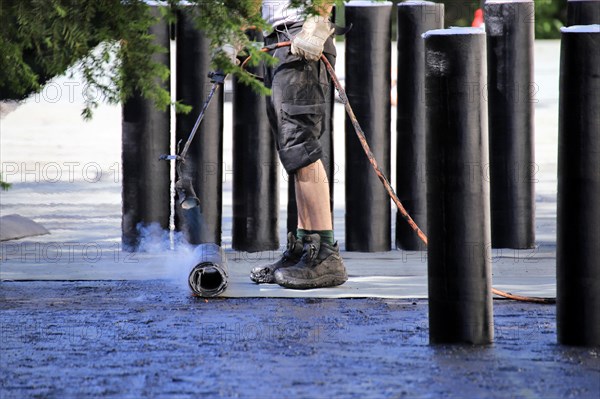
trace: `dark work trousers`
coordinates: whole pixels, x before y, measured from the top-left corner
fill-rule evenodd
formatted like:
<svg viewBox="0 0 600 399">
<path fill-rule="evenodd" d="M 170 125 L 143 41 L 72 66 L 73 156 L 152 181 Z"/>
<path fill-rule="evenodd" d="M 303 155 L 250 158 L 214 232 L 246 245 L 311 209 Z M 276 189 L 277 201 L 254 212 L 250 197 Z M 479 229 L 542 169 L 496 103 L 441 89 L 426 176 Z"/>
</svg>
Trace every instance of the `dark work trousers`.
<svg viewBox="0 0 600 399">
<path fill-rule="evenodd" d="M 273 91 L 267 102 L 267 112 L 272 131 L 275 137 L 280 161 L 290 176 L 297 170 L 313 163 L 322 158 L 323 152 L 319 139 L 328 127 L 327 115 L 331 105 L 331 80 L 322 60 L 311 62 L 290 53 L 290 46 L 274 49 L 270 54 L 280 60 L 275 66 L 265 66 L 265 85 Z M 279 26 L 265 38 L 265 45 L 288 41 L 301 30 L 302 22 L 288 26 Z M 326 41 L 324 53 L 331 64 L 335 65 L 336 52 L 332 37 Z"/>
</svg>

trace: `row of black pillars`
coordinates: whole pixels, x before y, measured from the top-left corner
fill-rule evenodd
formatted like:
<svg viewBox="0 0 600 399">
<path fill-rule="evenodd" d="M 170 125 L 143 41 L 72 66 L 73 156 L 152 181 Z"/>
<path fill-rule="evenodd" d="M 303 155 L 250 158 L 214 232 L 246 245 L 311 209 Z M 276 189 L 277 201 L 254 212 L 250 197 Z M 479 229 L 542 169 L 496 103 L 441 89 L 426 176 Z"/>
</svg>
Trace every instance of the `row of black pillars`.
<svg viewBox="0 0 600 399">
<path fill-rule="evenodd" d="M 490 95 L 490 106 L 502 126 L 508 126 L 510 134 L 496 134 L 499 150 L 491 153 L 507 153 L 494 168 L 494 155 L 489 174 L 495 177 L 497 196 L 492 195 L 492 229 L 493 245 L 524 248 L 533 245 L 533 182 L 528 173 L 515 174 L 512 165 L 523 165 L 518 171 L 529 172 L 533 163 L 531 118 L 530 103 L 520 108 L 513 102 L 502 102 L 506 91 L 519 87 L 529 93 L 531 34 L 510 34 L 514 19 L 490 21 L 490 25 L 500 23 L 513 41 L 498 43 L 498 59 L 490 61 L 491 76 L 501 76 L 503 80 L 489 82 L 498 88 L 498 96 Z M 399 196 L 418 224 L 426 231 L 424 110 L 423 93 L 423 42 L 418 36 L 428 30 L 442 27 L 444 5 L 426 2 L 408 1 L 398 7 L 398 61 L 397 187 Z M 390 46 L 391 2 L 356 2 L 346 7 L 346 21 L 355 26 L 347 35 L 346 69 L 358 73 L 348 73 L 346 84 L 349 98 L 367 134 L 375 155 L 386 174 L 390 176 L 390 120 L 389 97 L 391 55 Z M 202 208 L 177 212 L 177 228 L 184 231 L 188 240 L 193 243 L 212 242 L 221 243 L 222 133 L 222 98 L 219 94 L 211 106 L 190 153 L 190 161 L 185 165 L 184 174 L 193 179 Z M 391 249 L 390 203 L 387 194 L 371 170 L 354 135 L 352 125 L 347 121 L 346 160 L 346 249 L 352 251 L 386 251 Z M 234 178 L 234 248 L 249 251 L 271 249 L 277 245 L 277 208 L 276 179 L 267 171 L 268 165 L 276 163 L 271 149 L 256 155 L 256 159 L 236 159 L 236 163 L 244 162 L 248 167 Z M 208 43 L 183 15 L 177 30 L 180 50 L 177 63 L 179 99 L 195 106 L 191 114 L 177 118 L 177 140 L 185 140 L 210 86 L 207 76 L 209 55 Z M 234 147 L 243 149 L 251 136 L 261 135 L 265 150 L 270 145 L 263 117 L 262 121 L 235 122 Z M 396 223 L 396 246 L 407 250 L 424 248 L 402 217 Z M 158 219 L 147 215 L 135 216 L 129 208 L 144 213 L 136 203 L 128 200 L 123 213 L 129 215 L 123 229 L 135 239 L 137 225 Z M 333 188 L 335 165 L 333 161 L 332 122 L 329 117 L 330 130 L 322 137 L 328 181 Z M 297 218 L 293 178 L 289 180 L 288 231 L 295 231 Z M 505 61 L 516 59 L 522 70 L 517 79 L 511 76 Z M 261 184 L 249 184 L 260 168 L 259 178 L 266 178 Z M 136 198 L 157 196 L 144 194 L 141 187 L 133 191 Z M 253 115 L 261 115 L 259 101 L 254 101 Z M 525 43 L 520 53 L 512 49 L 514 43 Z M 239 102 L 248 95 L 240 87 Z M 234 150 L 237 155 L 244 156 L 241 151 Z M 514 7 L 522 7 L 522 3 L 515 3 Z M 501 4 L 496 8 L 513 6 Z M 528 14 L 515 12 L 520 17 Z M 264 125 L 253 127 L 254 122 Z M 130 157 L 124 153 L 124 160 Z"/>
<path fill-rule="evenodd" d="M 492 341 L 493 328 L 490 289 L 490 235 L 488 201 L 487 183 L 481 165 L 486 165 L 487 141 L 485 110 L 481 109 L 484 79 L 482 31 L 463 29 L 432 31 L 426 34 L 427 169 L 429 250 L 428 271 L 430 311 L 430 338 L 433 343 L 464 342 L 484 344 Z M 597 112 L 600 103 L 600 25 L 586 25 L 562 29 L 559 134 L 557 272 L 557 323 L 559 344 L 594 346 L 600 345 L 600 228 L 600 119 Z M 504 44 L 498 48 L 495 36 L 502 36 L 504 43 L 514 43 L 519 35 L 523 41 L 530 34 L 510 31 L 502 19 L 533 14 L 530 8 L 520 10 L 527 2 L 509 4 L 495 1 L 486 4 L 487 20 L 501 18 L 488 27 L 488 50 L 496 52 L 493 57 L 488 54 L 488 72 L 493 66 L 490 61 L 507 50 Z M 518 65 L 519 54 L 495 60 Z"/>
<path fill-rule="evenodd" d="M 486 84 L 486 34 L 480 29 L 429 30 L 441 27 L 443 18 L 442 6 L 421 2 L 408 2 L 399 6 L 399 72 L 399 123 L 398 127 L 399 170 L 397 186 L 406 188 L 401 197 L 427 226 L 426 230 L 429 236 L 428 263 L 430 337 L 431 343 L 460 343 L 487 344 L 493 342 L 493 316 L 491 290 L 491 240 L 489 183 L 482 174 L 489 159 L 487 109 L 480 96 Z M 391 3 L 359 2 L 346 5 L 346 20 L 355 26 L 346 39 L 346 90 L 355 112 L 364 129 L 374 154 L 385 174 L 389 174 L 390 165 L 389 98 L 390 37 L 389 26 L 391 11 Z M 363 155 L 352 126 L 347 118 L 346 129 L 346 245 L 349 250 L 372 251 L 388 250 L 390 246 L 390 201 Z M 415 240 L 403 242 L 403 234 L 412 232 L 400 230 L 397 240 L 402 246 L 412 249 L 420 246 Z M 426 176 L 426 189 L 417 172 L 419 164 Z M 424 42 L 419 35 L 428 30 Z M 424 86 L 425 96 L 420 95 Z"/>
<path fill-rule="evenodd" d="M 533 21 L 521 18 L 533 15 L 532 2 L 493 2 L 485 5 L 489 73 L 493 75 L 485 79 L 483 32 L 469 28 L 431 31 L 425 35 L 427 130 L 426 136 L 428 225 L 429 238 L 428 261 L 430 340 L 434 343 L 464 342 L 482 344 L 493 341 L 489 242 L 494 242 L 494 217 L 490 228 L 489 194 L 483 166 L 488 162 L 486 110 L 481 107 L 483 95 L 488 95 L 490 110 L 490 138 L 493 155 L 497 148 L 514 162 L 528 159 L 529 152 L 519 152 L 513 143 L 530 146 L 532 130 L 528 129 L 532 109 L 517 109 L 513 98 L 505 89 L 529 83 L 530 54 L 517 51 L 516 46 L 530 52 Z M 600 75 L 600 21 L 593 20 L 596 25 L 580 25 L 562 29 L 560 92 L 557 239 L 557 327 L 559 344 L 599 346 L 600 340 L 600 180 Z M 600 6 L 600 1 L 571 1 L 569 5 L 570 23 L 586 23 Z M 491 160 L 491 213 L 504 211 L 506 219 L 512 217 L 504 209 L 494 209 L 494 178 L 507 165 L 496 166 Z M 506 245 L 520 248 L 534 238 L 527 233 L 528 227 L 517 227 L 515 241 Z M 529 223 L 527 208 L 529 199 L 517 210 L 523 223 Z M 506 178 L 495 184 L 518 193 Z M 509 140 L 492 131 L 498 125 L 504 126 L 502 133 L 509 136 Z M 486 82 L 490 86 L 487 91 L 480 90 Z M 530 194 L 526 192 L 516 197 L 528 198 Z M 528 172 L 522 182 L 530 183 Z M 589 13 L 584 16 L 581 9 Z"/>
<path fill-rule="evenodd" d="M 122 128 L 123 196 L 122 213 L 122 237 L 124 249 L 132 251 L 143 249 L 145 230 L 156 225 L 164 232 L 170 228 L 171 195 L 170 190 L 170 163 L 158 159 L 162 155 L 171 153 L 170 111 L 156 111 L 153 103 L 137 94 L 123 105 Z M 193 244 L 208 243 L 221 244 L 222 175 L 223 163 L 222 149 L 223 143 L 223 95 L 220 89 L 214 96 L 195 139 L 190 147 L 187 158 L 181 169 L 182 176 L 191 179 L 201 206 L 186 211 L 176 206 L 175 225 L 177 230 L 183 232 L 187 241 Z M 206 99 L 211 86 L 208 76 L 210 69 L 210 55 L 209 42 L 195 26 L 193 20 L 187 13 L 180 12 L 176 26 L 177 46 L 176 66 L 170 66 L 170 26 L 161 19 L 148 32 L 154 36 L 154 42 L 168 51 L 154 56 L 155 60 L 172 69 L 176 69 L 177 79 L 177 100 L 192 106 L 192 111 L 188 115 L 180 114 L 176 116 L 176 140 L 182 148 Z M 153 7 L 152 11 L 156 17 L 160 16 L 158 8 Z"/>
<path fill-rule="evenodd" d="M 427 109 L 415 123 L 426 136 L 417 137 L 416 151 L 424 151 L 427 142 L 428 212 L 433 215 L 426 227 L 430 231 L 429 258 L 430 337 L 433 343 L 462 342 L 485 344 L 493 341 L 491 282 L 489 182 L 483 178 L 483 167 L 488 164 L 487 111 L 478 95 L 486 85 L 485 34 L 480 29 L 470 29 L 466 32 L 453 31 L 449 36 L 445 30 L 433 35 L 426 46 L 428 55 L 422 77 L 427 75 Z M 390 170 L 390 138 L 389 89 L 391 3 L 357 2 L 346 5 L 346 21 L 355 27 L 346 36 L 346 89 L 354 110 L 366 133 L 374 154 L 386 175 Z M 369 251 L 384 251 L 390 248 L 390 200 L 366 161 L 351 125 L 347 119 L 346 134 L 346 246 L 348 250 Z M 401 7 L 421 7 L 429 5 L 421 2 L 410 2 Z M 442 20 L 439 6 L 434 6 L 434 19 Z M 426 155 L 422 152 L 415 158 L 422 161 Z M 422 12 L 414 10 L 404 8 L 402 12 Z"/>
<path fill-rule="evenodd" d="M 535 170 L 533 140 L 533 111 L 535 87 L 533 80 L 533 2 L 507 2 L 486 3 L 486 23 L 490 26 L 487 37 L 488 55 L 488 81 L 476 96 L 489 88 L 488 102 L 490 115 L 490 163 L 482 166 L 491 182 L 492 247 L 531 248 L 535 245 L 535 219 L 534 186 Z M 417 224 L 427 233 L 425 165 L 423 40 L 419 36 L 428 30 L 441 28 L 443 24 L 443 4 L 419 1 L 398 3 L 397 133 L 396 189 L 400 199 Z M 346 89 L 355 112 L 365 131 L 376 158 L 388 176 L 390 167 L 389 94 L 385 87 L 389 87 L 390 44 L 389 27 L 392 9 L 390 2 L 357 2 L 346 4 L 346 22 L 354 24 L 346 39 Z M 359 144 L 355 139 L 352 124 L 346 119 L 346 248 L 351 251 L 385 251 L 390 249 L 389 199 L 370 168 Z M 396 245 L 399 249 L 412 250 L 424 249 L 423 245 L 399 213 L 396 222 Z"/>
</svg>

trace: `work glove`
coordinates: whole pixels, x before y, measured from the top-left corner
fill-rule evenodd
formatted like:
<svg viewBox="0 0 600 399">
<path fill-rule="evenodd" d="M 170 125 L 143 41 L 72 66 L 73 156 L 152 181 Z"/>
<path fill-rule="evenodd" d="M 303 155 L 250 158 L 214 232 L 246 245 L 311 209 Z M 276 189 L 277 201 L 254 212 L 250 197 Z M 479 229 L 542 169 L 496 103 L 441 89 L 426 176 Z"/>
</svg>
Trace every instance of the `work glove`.
<svg viewBox="0 0 600 399">
<path fill-rule="evenodd" d="M 300 32 L 292 39 L 291 46 L 291 53 L 310 61 L 318 61 L 324 49 L 324 42 L 333 34 L 334 30 L 330 22 L 327 18 L 320 16 L 309 16 L 305 21 Z"/>
</svg>

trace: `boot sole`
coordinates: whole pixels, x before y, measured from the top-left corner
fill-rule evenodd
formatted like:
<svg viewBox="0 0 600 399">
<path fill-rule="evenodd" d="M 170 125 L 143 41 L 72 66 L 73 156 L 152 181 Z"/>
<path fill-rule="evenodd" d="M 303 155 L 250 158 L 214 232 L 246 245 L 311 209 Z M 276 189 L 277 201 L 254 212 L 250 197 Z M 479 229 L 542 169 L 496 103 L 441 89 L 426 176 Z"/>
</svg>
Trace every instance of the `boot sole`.
<svg viewBox="0 0 600 399">
<path fill-rule="evenodd" d="M 321 276 L 315 279 L 307 279 L 287 278 L 281 277 L 281 273 L 276 272 L 274 277 L 276 283 L 285 288 L 296 289 L 302 289 L 325 288 L 337 286 L 344 284 L 348 280 L 348 276 L 346 274 L 342 275 L 327 275 Z"/>
<path fill-rule="evenodd" d="M 250 279 L 254 282 L 258 284 L 268 284 L 275 283 L 275 279 L 273 274 L 269 272 L 269 270 L 265 268 L 257 272 L 251 272 L 250 275 Z"/>
</svg>

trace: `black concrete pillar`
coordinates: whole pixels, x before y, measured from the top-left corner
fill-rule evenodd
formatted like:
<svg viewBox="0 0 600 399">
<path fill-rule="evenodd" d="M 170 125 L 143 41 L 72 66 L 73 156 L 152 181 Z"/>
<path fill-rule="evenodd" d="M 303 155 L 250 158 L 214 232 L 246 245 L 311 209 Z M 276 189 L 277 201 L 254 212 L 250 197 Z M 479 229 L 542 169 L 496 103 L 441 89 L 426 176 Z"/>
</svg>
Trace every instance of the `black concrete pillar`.
<svg viewBox="0 0 600 399">
<path fill-rule="evenodd" d="M 600 0 L 569 0 L 567 4 L 567 26 L 580 25 L 600 24 Z"/>
<path fill-rule="evenodd" d="M 425 149 L 424 50 L 424 42 L 421 35 L 429 30 L 444 28 L 444 5 L 425 1 L 409 1 L 398 4 L 397 17 L 397 48 L 398 52 L 397 67 L 397 130 L 396 193 L 408 212 L 420 228 L 426 232 L 427 217 L 426 208 Z M 412 250 L 425 250 L 425 246 L 403 217 L 398 213 L 396 220 L 396 245 L 399 249 Z"/>
<path fill-rule="evenodd" d="M 277 156 L 274 138 L 271 132 L 266 112 L 265 97 L 256 93 L 248 86 L 234 79 L 233 114 L 233 218 L 232 247 L 237 250 L 252 252 L 278 249 L 279 245 L 278 232 L 278 220 L 279 202 Z M 262 66 L 246 68 L 249 72 L 261 77 L 263 73 Z M 262 41 L 262 34 L 251 31 L 250 36 L 253 40 Z"/>
<path fill-rule="evenodd" d="M 346 53 L 345 57 L 346 85 L 347 95 L 373 153 L 385 175 L 390 177 L 391 117 L 390 92 L 391 88 L 391 2 L 358 1 L 346 3 L 345 10 L 346 25 L 352 23 L 354 27 L 346 34 Z M 391 201 L 385 189 L 374 172 L 358 140 L 350 119 L 346 116 L 346 166 L 345 177 L 346 211 L 346 250 L 367 252 L 386 251 L 391 250 Z"/>
<path fill-rule="evenodd" d="M 161 229 L 168 230 L 170 213 L 170 168 L 168 162 L 160 161 L 159 156 L 170 153 L 170 111 L 156 109 L 153 101 L 143 98 L 140 93 L 136 93 L 122 106 L 122 165 L 123 169 L 122 198 L 122 241 L 124 250 L 137 251 L 143 234 L 143 229 L 151 224 L 157 223 Z M 149 33 L 154 36 L 154 43 L 168 49 L 170 45 L 169 26 L 164 20 L 160 20 L 157 24 L 151 27 Z M 170 57 L 168 52 L 153 55 L 154 60 L 169 67 Z M 160 15 L 157 8 L 153 8 L 153 12 L 156 16 Z M 169 88 L 167 80 L 164 88 Z"/>
<path fill-rule="evenodd" d="M 559 343 L 573 345 L 600 346 L 600 111 L 600 24 L 562 28 L 559 115 L 558 194 L 557 233 L 557 326 Z"/>
<path fill-rule="evenodd" d="M 426 130 L 428 238 L 428 274 L 430 343 L 456 343 L 487 344 L 493 342 L 493 318 L 491 288 L 491 270 L 489 184 L 482 171 L 488 160 L 487 109 L 480 93 L 486 82 L 485 59 L 485 33 L 476 27 L 428 31 L 425 35 L 426 101 Z"/>
<path fill-rule="evenodd" d="M 521 249 L 535 247 L 535 207 L 534 184 L 536 167 L 534 160 L 534 95 L 537 91 L 533 73 L 534 16 L 534 0 L 514 2 L 506 0 L 485 3 L 484 12 L 487 40 L 488 84 L 487 88 L 488 98 L 490 153 L 489 175 L 490 181 L 492 229 L 492 245 L 496 248 L 514 248 Z"/>
<path fill-rule="evenodd" d="M 297 222 L 298 217 L 296 196 L 295 189 L 295 175 L 287 175 L 287 182 L 288 196 L 287 211 L 286 230 L 295 234 L 297 230 L 298 223 Z"/>
<path fill-rule="evenodd" d="M 200 207 L 184 210 L 176 206 L 177 213 L 176 224 L 177 229 L 183 232 L 188 241 L 193 244 L 212 243 L 220 245 L 221 241 L 222 191 L 223 147 L 223 91 L 220 87 L 215 94 L 187 154 L 187 159 L 183 168 L 183 174 L 191 180 L 200 203 Z M 180 12 L 177 24 L 177 100 L 194 107 L 188 115 L 178 114 L 176 121 L 176 141 L 184 144 L 188 137 L 212 86 L 209 77 L 211 56 L 209 42 L 195 26 L 189 14 L 185 10 Z"/>
</svg>

